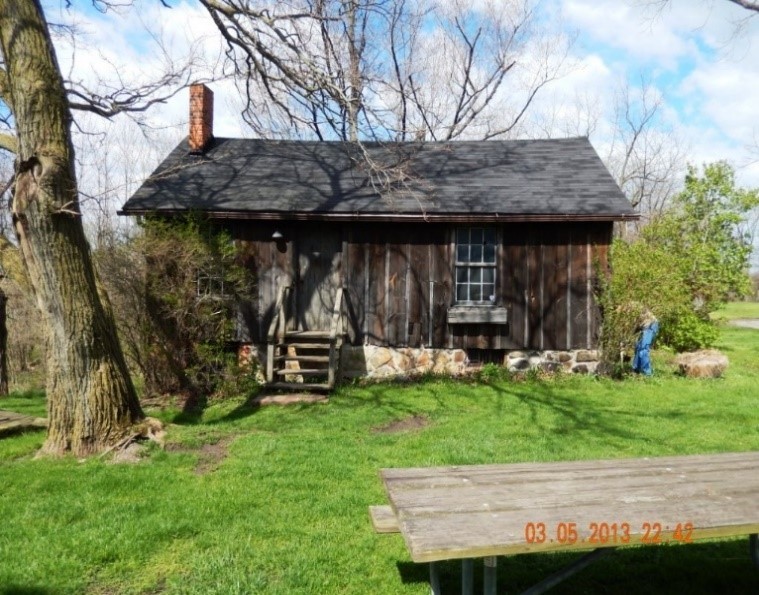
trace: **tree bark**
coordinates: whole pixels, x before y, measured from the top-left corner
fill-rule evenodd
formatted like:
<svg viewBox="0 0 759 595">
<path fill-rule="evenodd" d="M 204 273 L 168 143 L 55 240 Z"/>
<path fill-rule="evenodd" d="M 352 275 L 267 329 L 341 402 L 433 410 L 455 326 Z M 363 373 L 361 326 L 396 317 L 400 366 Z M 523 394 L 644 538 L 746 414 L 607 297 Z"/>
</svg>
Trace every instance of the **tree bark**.
<svg viewBox="0 0 759 595">
<path fill-rule="evenodd" d="M 0 397 L 8 396 L 9 390 L 7 356 L 7 341 L 8 337 L 7 326 L 7 297 L 4 291 L 0 288 Z"/>
<path fill-rule="evenodd" d="M 60 71 L 39 0 L 0 0 L 0 40 L 5 66 L 4 100 L 14 113 L 18 143 L 12 211 L 15 231 L 38 305 L 46 325 L 48 435 L 41 452 L 51 454 L 72 453 L 80 457 L 98 452 L 122 439 L 143 416 L 117 337 L 112 312 L 96 278 L 80 215 L 70 132 L 71 118 Z"/>
</svg>

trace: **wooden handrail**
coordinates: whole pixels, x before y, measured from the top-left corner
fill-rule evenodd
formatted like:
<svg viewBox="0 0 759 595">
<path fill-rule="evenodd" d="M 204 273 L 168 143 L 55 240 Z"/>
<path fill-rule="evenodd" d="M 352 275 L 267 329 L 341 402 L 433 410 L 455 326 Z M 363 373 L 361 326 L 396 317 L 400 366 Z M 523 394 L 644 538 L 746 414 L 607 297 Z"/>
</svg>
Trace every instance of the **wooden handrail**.
<svg viewBox="0 0 759 595">
<path fill-rule="evenodd" d="M 284 335 L 286 322 L 286 315 L 285 311 L 287 303 L 287 295 L 292 287 L 284 285 L 279 288 L 274 311 L 274 315 L 270 324 L 267 336 L 267 342 L 272 343 L 277 338 L 281 339 Z"/>
<path fill-rule="evenodd" d="M 342 315 L 343 287 L 339 287 L 336 293 L 330 330 L 330 348 L 328 378 L 328 386 L 330 390 L 334 387 L 337 376 L 337 369 L 339 365 L 340 351 L 342 343 Z"/>
<path fill-rule="evenodd" d="M 279 288 L 273 316 L 268 330 L 267 339 L 266 382 L 272 382 L 274 377 L 274 361 L 275 347 L 274 342 L 276 338 L 281 342 L 284 338 L 286 327 L 286 318 L 287 296 L 291 288 L 287 285 L 283 285 Z"/>
<path fill-rule="evenodd" d="M 338 335 L 342 327 L 342 305 L 344 288 L 340 286 L 337 290 L 334 305 L 330 330 L 330 340 L 334 341 Z"/>
</svg>

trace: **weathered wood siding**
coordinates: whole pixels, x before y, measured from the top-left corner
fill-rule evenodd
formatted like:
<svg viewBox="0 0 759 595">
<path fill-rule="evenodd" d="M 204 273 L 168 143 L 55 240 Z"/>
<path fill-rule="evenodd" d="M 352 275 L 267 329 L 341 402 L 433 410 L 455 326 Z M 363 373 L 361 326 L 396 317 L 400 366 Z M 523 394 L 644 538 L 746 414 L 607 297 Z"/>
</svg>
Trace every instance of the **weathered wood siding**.
<svg viewBox="0 0 759 595">
<path fill-rule="evenodd" d="M 447 226 L 387 226 L 356 225 L 346 227 L 346 259 L 344 283 L 353 319 L 348 322 L 357 343 L 383 344 L 418 347 L 443 344 L 446 340 L 446 312 L 451 301 L 452 287 L 448 240 L 449 235 Z"/>
<path fill-rule="evenodd" d="M 265 343 L 267 334 L 274 312 L 278 289 L 282 285 L 293 285 L 296 278 L 294 267 L 294 234 L 292 228 L 283 225 L 275 226 L 257 224 L 247 224 L 241 221 L 231 223 L 227 225 L 238 246 L 241 263 L 252 271 L 256 280 L 255 292 L 240 307 L 241 319 L 238 330 L 238 338 L 243 341 L 249 341 L 253 343 Z M 284 239 L 276 242 L 271 239 L 275 230 L 283 234 Z"/>
<path fill-rule="evenodd" d="M 612 223 L 562 223 L 504 224 L 499 227 L 496 305 L 508 309 L 508 324 L 447 324 L 447 310 L 453 305 L 454 291 L 453 269 L 454 227 L 442 224 L 274 224 L 236 222 L 232 225 L 234 237 L 240 242 L 245 263 L 258 275 L 257 291 L 250 301 L 248 323 L 251 341 L 264 342 L 279 284 L 288 283 L 295 287 L 291 324 L 302 326 L 328 320 L 330 291 L 323 284 L 341 283 L 346 290 L 346 327 L 351 343 L 419 347 L 423 346 L 474 349 L 523 349 L 552 350 L 594 348 L 599 330 L 599 311 L 592 292 L 598 273 L 606 270 Z M 313 252 L 319 252 L 320 273 L 314 278 Z M 277 243 L 270 238 L 277 229 L 285 238 Z M 319 234 L 319 250 L 314 249 L 314 233 Z M 298 254 L 301 250 L 311 251 L 310 255 Z"/>
</svg>

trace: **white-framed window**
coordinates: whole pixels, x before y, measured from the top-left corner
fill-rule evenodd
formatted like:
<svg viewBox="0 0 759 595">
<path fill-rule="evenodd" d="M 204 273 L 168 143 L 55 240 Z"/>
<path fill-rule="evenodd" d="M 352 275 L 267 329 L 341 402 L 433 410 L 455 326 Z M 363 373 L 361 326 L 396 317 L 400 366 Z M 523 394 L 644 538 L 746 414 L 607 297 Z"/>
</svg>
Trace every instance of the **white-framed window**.
<svg viewBox="0 0 759 595">
<path fill-rule="evenodd" d="M 220 299 L 226 297 L 224 282 L 223 272 L 218 271 L 208 272 L 199 269 L 196 274 L 196 294 L 199 299 L 206 298 Z"/>
<path fill-rule="evenodd" d="M 456 304 L 487 304 L 494 305 L 496 301 L 496 244 L 497 236 L 495 228 L 483 227 L 464 227 L 456 230 L 455 275 L 456 283 Z"/>
</svg>

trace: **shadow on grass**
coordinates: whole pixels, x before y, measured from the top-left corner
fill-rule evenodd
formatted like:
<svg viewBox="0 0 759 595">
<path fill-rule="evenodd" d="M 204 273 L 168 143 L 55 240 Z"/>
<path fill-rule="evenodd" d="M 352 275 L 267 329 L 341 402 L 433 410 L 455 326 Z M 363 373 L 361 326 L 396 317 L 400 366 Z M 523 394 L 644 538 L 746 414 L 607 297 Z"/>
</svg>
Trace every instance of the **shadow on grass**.
<svg viewBox="0 0 759 595">
<path fill-rule="evenodd" d="M 631 418 L 648 418 L 650 413 L 625 408 L 623 403 L 611 399 L 608 405 L 596 402 L 591 406 L 583 399 L 578 398 L 575 390 L 560 381 L 522 380 L 506 380 L 482 381 L 433 377 L 410 382 L 394 382 L 371 384 L 354 389 L 356 393 L 336 403 L 341 407 L 349 408 L 372 407 L 384 410 L 390 418 L 401 419 L 420 414 L 431 413 L 433 417 L 462 410 L 462 401 L 472 401 L 490 408 L 494 417 L 504 419 L 515 416 L 526 419 L 532 430 L 547 436 L 559 436 L 590 430 L 613 446 L 620 447 L 642 437 Z M 418 391 L 428 402 L 423 405 L 416 404 L 413 398 L 398 399 L 396 393 L 400 390 Z M 624 384 L 620 384 L 620 390 L 624 390 Z M 680 415 L 669 411 L 668 415 Z"/>
<path fill-rule="evenodd" d="M 243 402 L 221 418 L 208 421 L 203 420 L 204 413 L 207 408 L 207 403 L 190 407 L 186 407 L 172 418 L 171 423 L 182 425 L 194 425 L 205 424 L 210 426 L 232 422 L 249 417 L 257 412 L 261 408 L 256 399 L 259 395 L 257 394 L 249 397 Z"/>
<path fill-rule="evenodd" d="M 58 592 L 45 587 L 33 586 L 24 586 L 16 584 L 6 585 L 0 586 L 0 595 L 51 595 Z"/>
<path fill-rule="evenodd" d="M 2 439 L 29 433 L 45 432 L 47 428 L 41 427 L 21 426 L 23 427 L 4 428 L 0 428 L 0 439 Z"/>
<path fill-rule="evenodd" d="M 503 397 L 512 397 L 527 409 L 531 426 L 543 432 L 564 435 L 580 431 L 591 430 L 598 436 L 604 437 L 615 446 L 620 441 L 628 442 L 641 437 L 632 430 L 628 417 L 643 415 L 619 410 L 618 406 L 612 411 L 603 406 L 590 406 L 582 400 L 567 392 L 566 387 L 546 382 L 534 381 L 525 383 L 491 385 L 501 398 L 497 399 L 495 407 L 499 414 L 508 414 L 504 409 L 507 402 Z M 545 416 L 545 412 L 551 412 L 552 416 Z"/>
<path fill-rule="evenodd" d="M 460 404 L 452 404 L 444 393 L 448 394 L 459 387 L 471 387 L 473 384 L 464 379 L 455 379 L 446 376 L 430 375 L 424 375 L 407 378 L 396 378 L 374 382 L 368 381 L 362 384 L 342 385 L 330 400 L 335 405 L 340 408 L 353 409 L 371 406 L 378 410 L 384 410 L 398 419 L 424 413 L 428 407 L 420 407 L 415 403 L 397 399 L 397 391 L 417 391 L 423 394 L 424 398 L 433 400 L 436 410 L 443 411 L 457 409 Z"/>
<path fill-rule="evenodd" d="M 555 587 L 549 592 L 556 594 L 604 593 L 610 595 L 648 594 L 653 593 L 668 595 L 704 595 L 725 592 L 742 595 L 759 593 L 759 572 L 751 563 L 746 540 L 666 546 L 635 547 L 618 550 Z M 499 592 L 522 592 L 562 569 L 582 556 L 584 552 L 569 553 L 529 554 L 498 558 L 498 578 Z M 442 592 L 456 593 L 460 591 L 461 565 L 459 561 L 447 561 L 439 564 Z M 403 583 L 427 583 L 429 579 L 428 565 L 409 562 L 397 562 L 398 571 Z M 476 559 L 474 569 L 474 593 L 482 590 L 483 562 Z"/>
<path fill-rule="evenodd" d="M 10 399 L 44 401 L 45 399 L 45 391 L 42 389 L 29 389 L 24 391 L 16 392 L 12 392 L 6 397 L 0 398 L 0 403 Z"/>
</svg>

